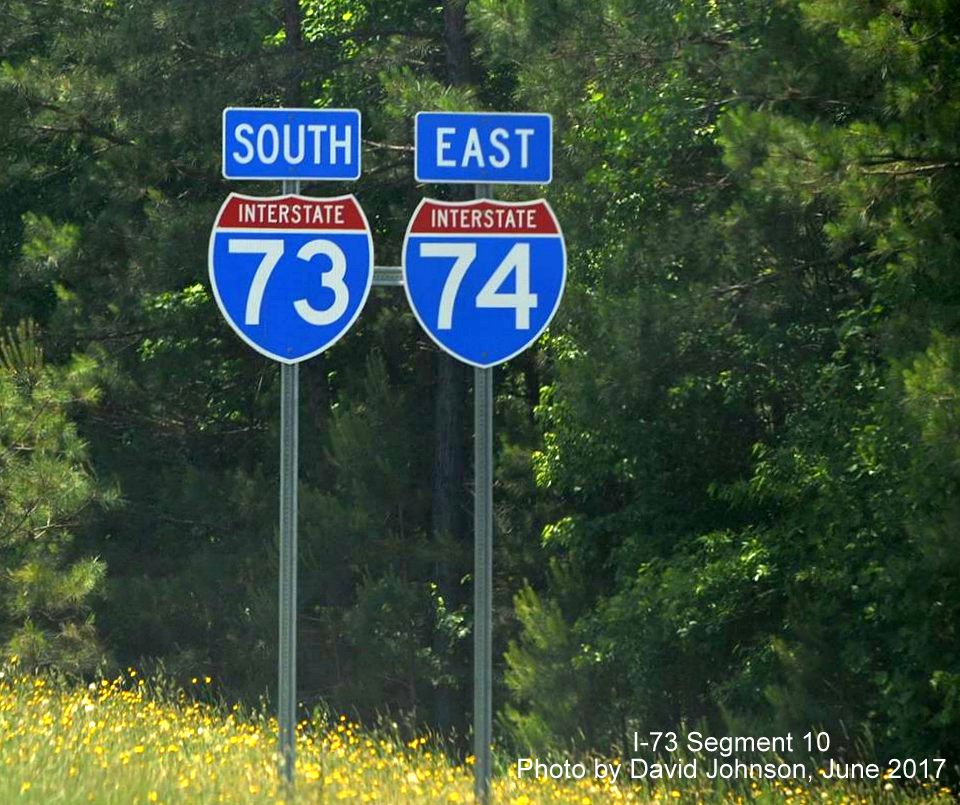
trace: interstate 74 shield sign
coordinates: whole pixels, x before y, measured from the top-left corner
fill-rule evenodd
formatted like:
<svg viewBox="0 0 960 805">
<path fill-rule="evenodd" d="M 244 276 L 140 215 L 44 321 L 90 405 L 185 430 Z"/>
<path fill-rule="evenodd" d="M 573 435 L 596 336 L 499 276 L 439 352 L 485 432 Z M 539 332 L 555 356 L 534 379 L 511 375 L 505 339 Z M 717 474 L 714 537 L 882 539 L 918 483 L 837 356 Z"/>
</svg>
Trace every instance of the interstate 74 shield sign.
<svg viewBox="0 0 960 805">
<path fill-rule="evenodd" d="M 465 202 L 451 202 L 423 199 L 410 219 L 403 247 L 403 283 L 411 306 L 422 327 L 439 347 L 463 362 L 484 369 L 510 359 L 529 347 L 549 324 L 559 304 L 566 280 L 566 253 L 562 233 L 554 213 L 545 200 L 515 203 L 481 199 Z"/>
<path fill-rule="evenodd" d="M 373 247 L 369 224 L 354 195 L 331 198 L 318 198 L 295 195 L 256 197 L 232 193 L 222 205 L 211 233 L 208 258 L 210 278 L 217 304 L 230 326 L 249 346 L 271 359 L 290 364 L 306 360 L 331 346 L 349 329 L 360 314 L 369 293 L 373 276 Z"/>
</svg>

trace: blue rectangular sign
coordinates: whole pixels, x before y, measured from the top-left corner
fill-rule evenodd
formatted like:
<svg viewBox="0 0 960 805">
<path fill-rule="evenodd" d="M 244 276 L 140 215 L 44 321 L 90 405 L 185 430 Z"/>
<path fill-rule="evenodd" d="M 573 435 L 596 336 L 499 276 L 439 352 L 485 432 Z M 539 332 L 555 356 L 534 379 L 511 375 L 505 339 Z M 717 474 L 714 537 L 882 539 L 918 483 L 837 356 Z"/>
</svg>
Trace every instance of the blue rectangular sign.
<svg viewBox="0 0 960 805">
<path fill-rule="evenodd" d="M 419 112 L 415 118 L 415 177 L 418 182 L 445 183 L 545 184 L 552 180 L 552 118 L 549 114 L 527 113 Z"/>
<path fill-rule="evenodd" d="M 223 110 L 223 146 L 222 173 L 226 179 L 286 180 L 357 180 L 361 172 L 361 113 L 354 109 L 255 108 L 230 107 Z"/>
</svg>

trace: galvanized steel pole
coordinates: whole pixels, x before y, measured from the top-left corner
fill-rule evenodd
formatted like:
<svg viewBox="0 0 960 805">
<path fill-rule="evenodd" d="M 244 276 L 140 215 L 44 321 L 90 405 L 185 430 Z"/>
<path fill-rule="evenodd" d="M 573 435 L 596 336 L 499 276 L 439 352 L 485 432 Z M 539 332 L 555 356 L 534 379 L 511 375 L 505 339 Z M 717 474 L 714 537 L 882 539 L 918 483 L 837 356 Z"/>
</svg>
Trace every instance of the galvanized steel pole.
<svg viewBox="0 0 960 805">
<path fill-rule="evenodd" d="M 298 364 L 285 364 L 281 365 L 280 499 L 279 630 L 278 673 L 278 707 L 280 776 L 288 786 L 293 786 L 296 754 L 296 650 L 297 616 L 297 552 L 298 422 Z M 283 181 L 283 194 L 299 193 L 300 181 Z"/>
<path fill-rule="evenodd" d="M 475 417 L 474 452 L 475 464 L 475 509 L 474 518 L 475 540 L 474 599 L 474 786 L 476 803 L 486 805 L 490 801 L 492 721 L 492 561 L 493 539 L 493 368 L 474 368 Z M 478 184 L 475 189 L 476 198 L 493 198 L 492 185 Z"/>
</svg>

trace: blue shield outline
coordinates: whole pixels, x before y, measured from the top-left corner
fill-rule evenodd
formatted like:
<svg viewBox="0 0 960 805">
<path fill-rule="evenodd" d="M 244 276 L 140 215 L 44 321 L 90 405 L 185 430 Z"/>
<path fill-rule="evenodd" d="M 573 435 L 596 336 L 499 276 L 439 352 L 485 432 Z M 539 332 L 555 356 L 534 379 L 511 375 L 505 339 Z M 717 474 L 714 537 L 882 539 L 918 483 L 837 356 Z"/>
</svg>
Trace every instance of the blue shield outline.
<svg viewBox="0 0 960 805">
<path fill-rule="evenodd" d="M 547 201 L 542 199 L 525 202 L 509 202 L 490 199 L 479 199 L 457 202 L 423 198 L 411 215 L 402 245 L 402 269 L 404 290 L 413 313 L 422 329 L 439 348 L 464 363 L 480 368 L 488 368 L 504 363 L 529 348 L 542 334 L 550 324 L 562 299 L 566 281 L 567 256 L 564 238 L 558 219 Z M 411 260 L 410 250 L 413 243 L 427 241 L 444 242 L 456 239 L 477 240 L 479 249 L 488 247 L 480 241 L 500 241 L 506 246 L 515 242 L 533 241 L 538 238 L 552 241 L 559 275 L 558 281 L 554 280 L 555 298 L 549 309 L 529 334 L 514 339 L 516 343 L 511 348 L 504 347 L 501 352 L 486 359 L 477 354 L 478 350 L 472 348 L 473 355 L 466 354 L 467 350 L 452 342 L 451 334 L 441 335 L 432 324 L 427 323 L 427 318 L 436 318 L 431 299 L 438 293 L 431 293 L 429 316 L 417 292 L 418 283 L 411 278 L 411 263 L 426 259 L 443 266 L 441 259 L 417 257 Z M 519 208 L 540 206 L 547 211 L 557 231 L 548 235 L 512 234 L 481 234 L 416 233 L 411 231 L 420 212 L 427 204 L 439 207 L 471 207 L 484 204 L 505 208 Z M 497 311 L 484 314 L 488 318 L 496 318 Z M 444 264 L 448 275 L 453 263 Z M 531 264 L 531 276 L 535 268 Z"/>
<path fill-rule="evenodd" d="M 355 323 L 366 304 L 373 282 L 374 253 L 372 235 L 365 212 L 353 194 L 331 197 L 315 197 L 298 194 L 286 194 L 271 196 L 253 196 L 231 192 L 218 210 L 208 243 L 208 277 L 218 309 L 233 331 L 249 346 L 262 355 L 276 361 L 292 365 L 312 358 L 331 347 L 345 335 Z M 282 230 L 268 228 L 245 228 L 241 236 L 249 238 L 281 237 L 285 244 L 284 255 L 277 267 L 278 271 L 283 262 L 292 260 L 297 248 L 289 248 L 289 240 L 297 245 L 310 239 L 321 238 L 332 240 L 343 249 L 348 260 L 347 273 L 361 292 L 357 295 L 352 293 L 348 308 L 343 317 L 332 324 L 320 326 L 296 324 L 301 332 L 321 338 L 315 346 L 309 345 L 292 355 L 286 355 L 259 343 L 243 329 L 252 325 L 241 325 L 230 311 L 238 306 L 230 300 L 237 295 L 233 288 L 228 292 L 220 287 L 217 277 L 218 268 L 216 256 L 222 252 L 217 237 L 229 234 L 239 235 L 241 231 L 233 227 L 221 227 L 220 222 L 226 208 L 235 198 L 255 202 L 267 202 L 285 199 L 300 199 L 310 202 L 326 201 L 351 202 L 363 224 L 363 231 L 325 228 L 318 226 Z M 321 284 L 314 270 L 310 286 L 303 293 L 313 294 Z M 357 260 L 350 261 L 351 253 L 359 249 L 361 257 L 365 251 L 366 260 L 359 264 Z M 351 239 L 348 251 L 338 239 Z M 287 315 L 296 316 L 292 306 Z M 356 277 L 356 271 L 362 271 L 365 276 Z M 318 330 L 326 330 L 327 336 L 323 334 Z M 307 327 L 312 327 L 314 332 L 310 333 Z"/>
</svg>

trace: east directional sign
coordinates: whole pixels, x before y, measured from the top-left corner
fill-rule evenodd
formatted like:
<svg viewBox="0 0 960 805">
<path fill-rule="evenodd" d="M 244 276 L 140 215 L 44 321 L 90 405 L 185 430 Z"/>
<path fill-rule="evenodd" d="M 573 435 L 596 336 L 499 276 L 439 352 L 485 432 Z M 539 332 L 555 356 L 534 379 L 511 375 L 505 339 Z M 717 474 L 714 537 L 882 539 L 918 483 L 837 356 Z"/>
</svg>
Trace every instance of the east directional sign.
<svg viewBox="0 0 960 805">
<path fill-rule="evenodd" d="M 484 368 L 503 363 L 529 347 L 549 325 L 562 297 L 566 275 L 566 250 L 559 223 L 546 200 L 514 203 L 480 199 L 461 203 L 423 199 L 410 219 L 403 247 L 403 284 L 410 304 L 422 327 L 439 347 L 465 363 Z"/>
<path fill-rule="evenodd" d="M 255 197 L 232 193 L 222 205 L 210 237 L 208 258 L 210 278 L 217 304 L 230 326 L 247 344 L 265 356 L 290 365 L 317 355 L 339 340 L 357 319 L 369 294 L 373 276 L 373 246 L 369 224 L 354 195 L 331 198 L 315 198 L 298 195 Z"/>
<path fill-rule="evenodd" d="M 222 157 L 222 174 L 226 179 L 282 180 L 287 179 L 352 181 L 359 178 L 361 170 L 361 113 L 354 109 L 268 108 L 230 107 L 223 110 Z"/>
<path fill-rule="evenodd" d="M 415 118 L 415 179 L 419 182 L 444 183 L 546 184 L 552 181 L 552 116 L 540 113 L 499 113 L 419 112 Z"/>
</svg>

